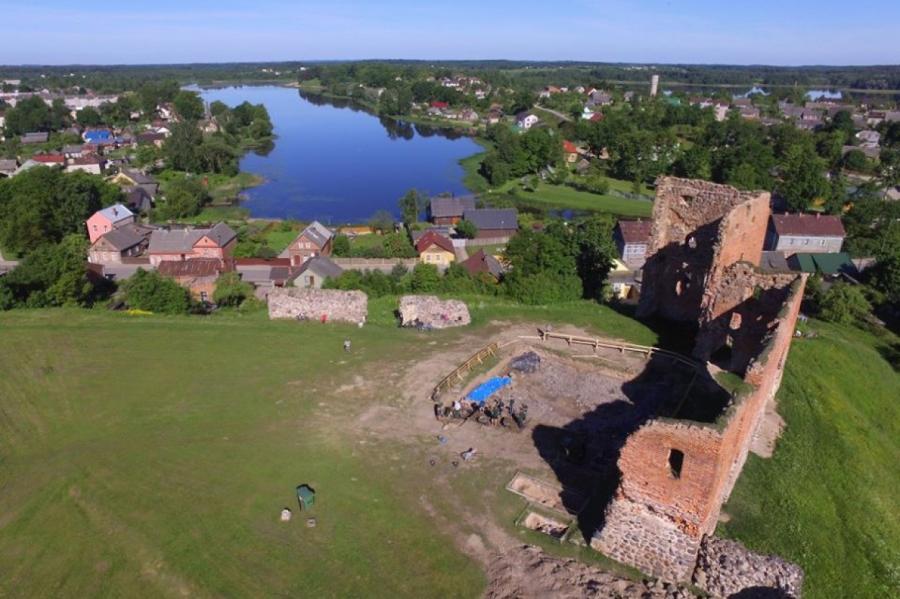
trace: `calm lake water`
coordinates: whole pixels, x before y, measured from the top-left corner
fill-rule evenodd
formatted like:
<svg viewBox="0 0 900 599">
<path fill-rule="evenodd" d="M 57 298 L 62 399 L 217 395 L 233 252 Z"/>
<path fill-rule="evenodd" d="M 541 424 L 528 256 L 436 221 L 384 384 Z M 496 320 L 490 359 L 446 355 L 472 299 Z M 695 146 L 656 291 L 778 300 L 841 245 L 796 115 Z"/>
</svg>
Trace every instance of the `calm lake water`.
<svg viewBox="0 0 900 599">
<path fill-rule="evenodd" d="M 473 140 L 456 133 L 382 119 L 347 103 L 326 101 L 290 88 L 248 86 L 203 90 L 202 95 L 207 103 L 218 99 L 232 107 L 244 101 L 267 106 L 277 137 L 273 149 L 268 154 L 249 153 L 240 163 L 241 169 L 265 177 L 266 183 L 245 191 L 247 198 L 243 204 L 254 217 L 318 219 L 326 223 L 364 222 L 378 210 L 387 210 L 398 216 L 397 200 L 411 187 L 433 194 L 448 192 L 459 194 L 468 193 L 462 182 L 464 171 L 457 161 L 482 150 Z"/>
</svg>

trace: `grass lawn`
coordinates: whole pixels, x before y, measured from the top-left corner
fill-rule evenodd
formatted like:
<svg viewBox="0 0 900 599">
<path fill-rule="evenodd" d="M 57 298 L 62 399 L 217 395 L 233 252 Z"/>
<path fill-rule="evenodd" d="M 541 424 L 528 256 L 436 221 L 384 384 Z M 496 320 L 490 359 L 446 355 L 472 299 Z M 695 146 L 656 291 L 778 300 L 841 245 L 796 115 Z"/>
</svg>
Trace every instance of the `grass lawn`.
<svg viewBox="0 0 900 599">
<path fill-rule="evenodd" d="M 291 229 L 286 231 L 282 227 L 279 222 L 270 226 L 266 232 L 265 237 L 268 245 L 274 250 L 279 253 L 285 249 L 291 241 L 296 238 L 300 230 L 300 223 L 293 223 Z"/>
<path fill-rule="evenodd" d="M 725 510 L 732 520 L 719 526 L 719 533 L 741 540 L 753 550 L 776 553 L 802 565 L 806 573 L 804 598 L 900 596 L 900 403 L 900 377 L 878 350 L 888 351 L 885 341 L 858 330 L 815 323 L 819 338 L 794 341 L 778 398 L 779 411 L 788 424 L 771 460 L 751 455 Z"/>
<path fill-rule="evenodd" d="M 522 500 L 502 490 L 510 473 L 486 466 L 483 476 L 450 471 L 453 498 L 431 487 L 425 454 L 435 441 L 410 439 L 411 446 L 366 440 L 355 426 L 359 412 L 372 404 L 396 401 L 396 390 L 388 383 L 401 372 L 395 368 L 460 337 L 459 331 L 429 335 L 397 328 L 393 320 L 396 297 L 372 301 L 370 325 L 361 330 L 347 326 L 269 322 L 263 313 L 209 317 L 136 317 L 101 311 L 57 310 L 0 312 L 0 480 L 4 481 L 0 501 L 0 596 L 133 596 L 190 594 L 196 596 L 477 597 L 486 581 L 478 564 L 460 552 L 421 505 L 420 496 L 428 492 L 439 518 L 450 518 L 461 509 L 490 510 L 510 529 Z M 492 319 L 552 321 L 578 320 L 642 340 L 653 337 L 647 329 L 606 308 L 581 303 L 521 311 L 504 301 L 470 299 L 477 327 Z M 306 482 L 318 491 L 315 528 L 305 527 L 306 513 L 297 513 L 294 486 Z M 369 394 L 336 392 L 356 375 L 383 372 L 385 384 Z M 293 523 L 277 522 L 284 505 L 295 509 Z M 345 355 L 341 340 L 352 335 L 354 352 Z"/>
<path fill-rule="evenodd" d="M 515 196 L 506 195 L 521 204 L 550 209 L 584 211 L 606 213 L 629 217 L 649 217 L 652 212 L 653 203 L 651 201 L 633 200 L 611 195 L 600 195 L 575 189 L 564 185 L 555 185 L 544 183 L 540 183 L 536 191 L 519 190 Z M 492 194 L 488 193 L 483 196 L 489 200 Z"/>
</svg>

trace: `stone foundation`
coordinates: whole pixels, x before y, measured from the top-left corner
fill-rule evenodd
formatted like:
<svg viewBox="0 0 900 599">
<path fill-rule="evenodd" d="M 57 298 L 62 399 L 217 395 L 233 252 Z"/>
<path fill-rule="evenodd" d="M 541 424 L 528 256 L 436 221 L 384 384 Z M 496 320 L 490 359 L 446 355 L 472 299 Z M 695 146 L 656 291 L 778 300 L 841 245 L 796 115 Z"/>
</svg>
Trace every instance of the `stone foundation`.
<svg viewBox="0 0 900 599">
<path fill-rule="evenodd" d="M 786 598 L 800 598 L 804 577 L 803 569 L 796 565 L 773 555 L 765 556 L 751 552 L 738 542 L 709 536 L 704 538 L 700 548 L 696 569 L 693 578 L 693 583 L 699 588 L 716 597 L 727 597 L 751 590 L 773 589 Z M 765 595 L 760 592 L 760 596 L 771 597 L 772 593 Z"/>
<path fill-rule="evenodd" d="M 441 329 L 469 325 L 471 320 L 468 308 L 464 302 L 457 300 L 442 300 L 435 296 L 406 295 L 400 298 L 399 307 L 399 313 L 402 327 L 417 327 L 429 329 Z"/>
</svg>

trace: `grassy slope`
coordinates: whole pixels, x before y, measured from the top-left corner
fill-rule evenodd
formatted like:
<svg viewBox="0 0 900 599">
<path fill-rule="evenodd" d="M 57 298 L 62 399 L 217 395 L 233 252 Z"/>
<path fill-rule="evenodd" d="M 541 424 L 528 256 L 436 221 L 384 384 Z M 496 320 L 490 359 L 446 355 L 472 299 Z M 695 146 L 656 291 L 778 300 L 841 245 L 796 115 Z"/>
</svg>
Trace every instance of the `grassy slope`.
<svg viewBox="0 0 900 599">
<path fill-rule="evenodd" d="M 22 311 L 0 314 L 0 481 L 0 595 L 45 596 L 227 595 L 232 596 L 478 596 L 485 582 L 479 567 L 457 551 L 422 510 L 418 500 L 432 477 L 423 456 L 434 446 L 431 438 L 410 449 L 367 445 L 334 415 L 363 409 L 370 402 L 391 403 L 397 392 L 387 384 L 376 397 L 333 391 L 377 363 L 387 375 L 400 375 L 395 365 L 422 355 L 424 334 L 396 329 L 392 315 L 396 298 L 372 301 L 370 325 L 363 329 L 267 321 L 262 313 L 241 317 L 140 317 L 74 310 Z M 594 324 L 613 334 L 647 342 L 654 336 L 647 329 L 607 309 L 582 303 L 525 311 L 500 301 L 472 302 L 477 327 L 495 318 Z M 434 508 L 451 517 L 460 507 L 491 512 L 509 528 L 522 502 L 502 489 L 510 474 L 500 466 L 484 478 L 451 472 L 454 498 L 439 499 Z M 293 488 L 307 481 L 319 490 L 316 529 L 305 528 L 302 513 L 290 526 L 276 522 L 280 508 L 296 505 Z M 426 336 L 439 345 L 463 333 L 449 331 Z M 340 349 L 345 336 L 353 336 L 354 352 L 348 356 Z M 447 496 L 430 488 L 430 496 Z"/>
<path fill-rule="evenodd" d="M 721 533 L 741 540 L 755 550 L 777 553 L 802 565 L 807 573 L 804 597 L 884 597 L 900 595 L 900 468 L 900 377 L 876 349 L 881 341 L 861 331 L 815 323 L 821 334 L 815 339 L 794 342 L 779 396 L 779 410 L 788 425 L 771 461 L 751 456 L 725 510 L 732 519 L 719 527 Z"/>
</svg>

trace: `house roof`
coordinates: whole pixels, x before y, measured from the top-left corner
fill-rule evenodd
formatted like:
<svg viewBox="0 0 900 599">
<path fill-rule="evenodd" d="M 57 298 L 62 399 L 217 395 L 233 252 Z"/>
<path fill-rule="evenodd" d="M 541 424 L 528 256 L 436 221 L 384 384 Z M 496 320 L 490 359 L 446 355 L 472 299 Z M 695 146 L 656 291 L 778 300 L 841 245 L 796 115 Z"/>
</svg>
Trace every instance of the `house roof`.
<svg viewBox="0 0 900 599">
<path fill-rule="evenodd" d="M 823 215 L 818 214 L 794 214 L 772 215 L 772 223 L 775 231 L 779 236 L 786 235 L 822 237 L 845 237 L 845 231 L 839 217 L 832 215 Z"/>
<path fill-rule="evenodd" d="M 123 169 L 120 173 L 138 185 L 147 184 L 153 184 L 157 183 L 154 178 L 139 171 L 134 169 Z"/>
<path fill-rule="evenodd" d="M 434 245 L 450 253 L 454 253 L 454 249 L 452 241 L 434 231 L 429 230 L 424 233 L 417 241 L 415 246 L 417 251 L 421 252 Z"/>
<path fill-rule="evenodd" d="M 597 112 L 596 112 L 588 119 L 592 122 L 597 122 L 601 121 L 605 118 L 604 114 Z"/>
<path fill-rule="evenodd" d="M 567 140 L 563 140 L 563 151 L 568 154 L 577 153 L 578 149 L 575 144 Z"/>
<path fill-rule="evenodd" d="M 227 270 L 226 265 L 217 259 L 200 258 L 178 261 L 164 261 L 159 264 L 157 268 L 158 272 L 162 275 L 172 277 L 204 277 L 217 276 L 218 274 Z"/>
<path fill-rule="evenodd" d="M 62 152 L 65 154 L 78 154 L 83 153 L 84 149 L 82 145 L 67 145 L 62 148 Z"/>
<path fill-rule="evenodd" d="M 300 270 L 298 274 L 301 275 L 307 272 L 311 271 L 323 278 L 335 277 L 340 276 L 344 269 L 328 257 L 322 256 L 316 256 L 306 261 Z"/>
<path fill-rule="evenodd" d="M 95 245 L 103 241 L 114 249 L 119 251 L 123 251 L 138 245 L 149 238 L 154 228 L 133 224 L 127 224 L 125 226 L 111 230 L 100 237 L 94 244 Z"/>
<path fill-rule="evenodd" d="M 22 142 L 25 143 L 40 143 L 48 141 L 49 137 L 49 133 L 45 132 L 29 132 L 21 136 Z"/>
<path fill-rule="evenodd" d="M 650 238 L 652 222 L 648 220 L 620 220 L 617 224 L 621 235 L 625 243 L 648 243 Z"/>
<path fill-rule="evenodd" d="M 88 130 L 83 133 L 83 138 L 87 141 L 95 142 L 102 141 L 109 141 L 112 137 L 112 132 L 107 129 L 95 129 L 93 130 Z"/>
<path fill-rule="evenodd" d="M 856 268 L 848 254 L 844 252 L 838 253 L 798 253 L 791 256 L 788 260 L 789 265 L 795 270 L 808 273 L 821 273 L 827 275 L 834 275 L 840 273 L 855 274 Z"/>
<path fill-rule="evenodd" d="M 333 232 L 318 221 L 312 221 L 297 237 L 307 237 L 321 248 L 333 237 Z"/>
<path fill-rule="evenodd" d="M 499 261 L 491 255 L 486 254 L 483 249 L 480 249 L 464 261 L 459 264 L 474 276 L 483 273 L 487 273 L 498 279 L 503 274 L 503 268 Z"/>
<path fill-rule="evenodd" d="M 12 159 L 0 159 L 0 172 L 11 172 L 15 171 L 18 167 L 16 160 Z"/>
<path fill-rule="evenodd" d="M 106 160 L 103 158 L 91 155 L 93 156 L 86 156 L 75 158 L 73 158 L 71 164 L 76 165 L 102 165 L 106 163 Z"/>
<path fill-rule="evenodd" d="M 65 157 L 61 154 L 34 154 L 31 159 L 38 163 L 47 164 L 65 164 Z"/>
<path fill-rule="evenodd" d="M 760 265 L 761 272 L 789 272 L 792 270 L 789 265 L 787 260 L 783 252 L 769 251 L 763 251 L 761 256 Z"/>
<path fill-rule="evenodd" d="M 211 229 L 203 230 L 203 234 L 213 240 L 219 247 L 224 247 L 238 235 L 226 224 L 221 222 L 214 225 Z"/>
<path fill-rule="evenodd" d="M 161 229 L 154 231 L 151 236 L 149 252 L 153 253 L 183 253 L 190 252 L 196 243 L 209 229 L 187 229 L 170 229 L 172 230 Z"/>
<path fill-rule="evenodd" d="M 112 223 L 116 223 L 133 217 L 134 215 L 128 208 L 121 204 L 119 203 L 102 209 L 95 213 L 102 216 Z"/>
<path fill-rule="evenodd" d="M 436 197 L 430 199 L 430 211 L 432 218 L 453 217 L 461 217 L 465 210 L 475 209 L 475 199 L 472 197 Z"/>
<path fill-rule="evenodd" d="M 478 229 L 505 229 L 514 230 L 518 228 L 517 213 L 516 209 L 474 209 L 464 211 L 464 218 L 475 224 Z"/>
</svg>

